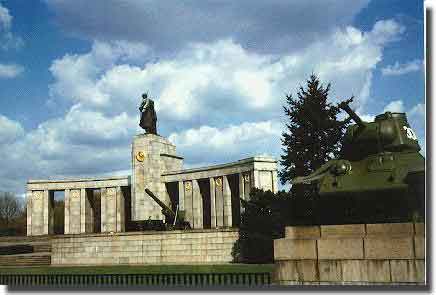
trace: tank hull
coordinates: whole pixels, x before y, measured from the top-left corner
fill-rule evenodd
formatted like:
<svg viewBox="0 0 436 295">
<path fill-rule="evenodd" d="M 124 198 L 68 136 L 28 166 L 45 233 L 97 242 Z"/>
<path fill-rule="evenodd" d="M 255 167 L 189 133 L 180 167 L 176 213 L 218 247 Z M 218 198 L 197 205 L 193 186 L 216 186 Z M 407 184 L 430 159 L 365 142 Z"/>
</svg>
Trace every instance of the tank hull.
<svg viewBox="0 0 436 295">
<path fill-rule="evenodd" d="M 387 153 L 382 153 L 370 156 L 360 161 L 349 161 L 351 168 L 345 175 L 336 175 L 333 173 L 325 173 L 318 183 L 320 196 L 330 195 L 364 193 L 390 191 L 407 191 L 411 185 L 416 185 L 417 181 L 424 185 L 425 171 L 425 158 L 418 152 L 391 152 Z"/>
</svg>

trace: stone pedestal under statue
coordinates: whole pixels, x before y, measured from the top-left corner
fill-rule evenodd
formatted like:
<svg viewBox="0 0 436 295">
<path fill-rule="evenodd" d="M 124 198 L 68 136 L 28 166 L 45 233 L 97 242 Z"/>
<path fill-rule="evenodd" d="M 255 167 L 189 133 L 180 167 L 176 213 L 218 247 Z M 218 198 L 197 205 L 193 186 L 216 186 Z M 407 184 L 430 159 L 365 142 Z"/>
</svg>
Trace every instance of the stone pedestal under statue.
<svg viewBox="0 0 436 295">
<path fill-rule="evenodd" d="M 161 178 L 162 174 L 168 171 L 182 170 L 183 158 L 176 155 L 176 147 L 165 138 L 158 135 L 148 133 L 134 136 L 132 147 L 132 183 L 131 192 L 132 208 L 131 217 L 133 221 L 152 219 L 164 219 L 160 206 L 149 196 L 145 192 L 145 187 L 150 190 L 165 204 L 170 205 L 170 201 L 167 190 L 164 183 Z"/>
</svg>

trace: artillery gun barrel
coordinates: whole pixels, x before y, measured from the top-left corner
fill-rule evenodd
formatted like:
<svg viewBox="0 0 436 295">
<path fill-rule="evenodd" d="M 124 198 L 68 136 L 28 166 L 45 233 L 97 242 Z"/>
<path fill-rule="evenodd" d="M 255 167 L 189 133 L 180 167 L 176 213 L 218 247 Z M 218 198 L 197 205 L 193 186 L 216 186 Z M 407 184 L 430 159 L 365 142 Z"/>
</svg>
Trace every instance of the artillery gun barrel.
<svg viewBox="0 0 436 295">
<path fill-rule="evenodd" d="M 355 121 L 358 126 L 363 127 L 365 126 L 364 122 L 362 120 L 350 107 L 348 103 L 351 101 L 346 101 L 339 104 L 338 107 L 345 111 L 350 117 L 351 118 Z"/>
<path fill-rule="evenodd" d="M 171 208 L 170 208 L 165 204 L 158 198 L 147 188 L 145 188 L 145 192 L 162 208 L 162 212 L 166 217 L 175 218 L 175 214 L 176 215 Z"/>
</svg>

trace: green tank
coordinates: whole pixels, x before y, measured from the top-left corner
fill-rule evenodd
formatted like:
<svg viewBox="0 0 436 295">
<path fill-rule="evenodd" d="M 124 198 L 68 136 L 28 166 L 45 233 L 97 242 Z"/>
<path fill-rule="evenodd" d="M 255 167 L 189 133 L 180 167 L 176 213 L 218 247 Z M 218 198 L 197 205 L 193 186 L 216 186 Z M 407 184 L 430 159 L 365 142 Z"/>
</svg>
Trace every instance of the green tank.
<svg viewBox="0 0 436 295">
<path fill-rule="evenodd" d="M 419 153 L 420 149 L 416 135 L 409 124 L 405 113 L 386 112 L 377 116 L 373 122 L 365 122 L 349 107 L 350 99 L 338 105 L 342 110 L 346 111 L 355 124 L 349 126 L 344 136 L 340 158 L 329 161 L 311 174 L 307 176 L 293 178 L 292 184 L 311 183 L 317 185 L 319 195 L 340 195 L 347 194 L 351 195 L 372 192 L 407 191 L 413 188 L 418 190 L 422 193 L 424 188 L 425 168 L 425 161 L 423 156 Z"/>
</svg>

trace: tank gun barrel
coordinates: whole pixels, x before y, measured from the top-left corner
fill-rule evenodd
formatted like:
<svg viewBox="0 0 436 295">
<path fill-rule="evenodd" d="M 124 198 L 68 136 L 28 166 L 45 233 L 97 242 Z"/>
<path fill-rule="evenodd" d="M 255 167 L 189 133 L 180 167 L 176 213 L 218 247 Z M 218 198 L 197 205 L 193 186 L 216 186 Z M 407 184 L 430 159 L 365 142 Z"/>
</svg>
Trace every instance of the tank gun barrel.
<svg viewBox="0 0 436 295">
<path fill-rule="evenodd" d="M 351 98 L 338 104 L 338 107 L 343 110 L 354 120 L 357 125 L 362 127 L 365 126 L 365 125 L 362 119 L 350 108 L 349 104 L 352 102 L 353 98 Z"/>
</svg>

